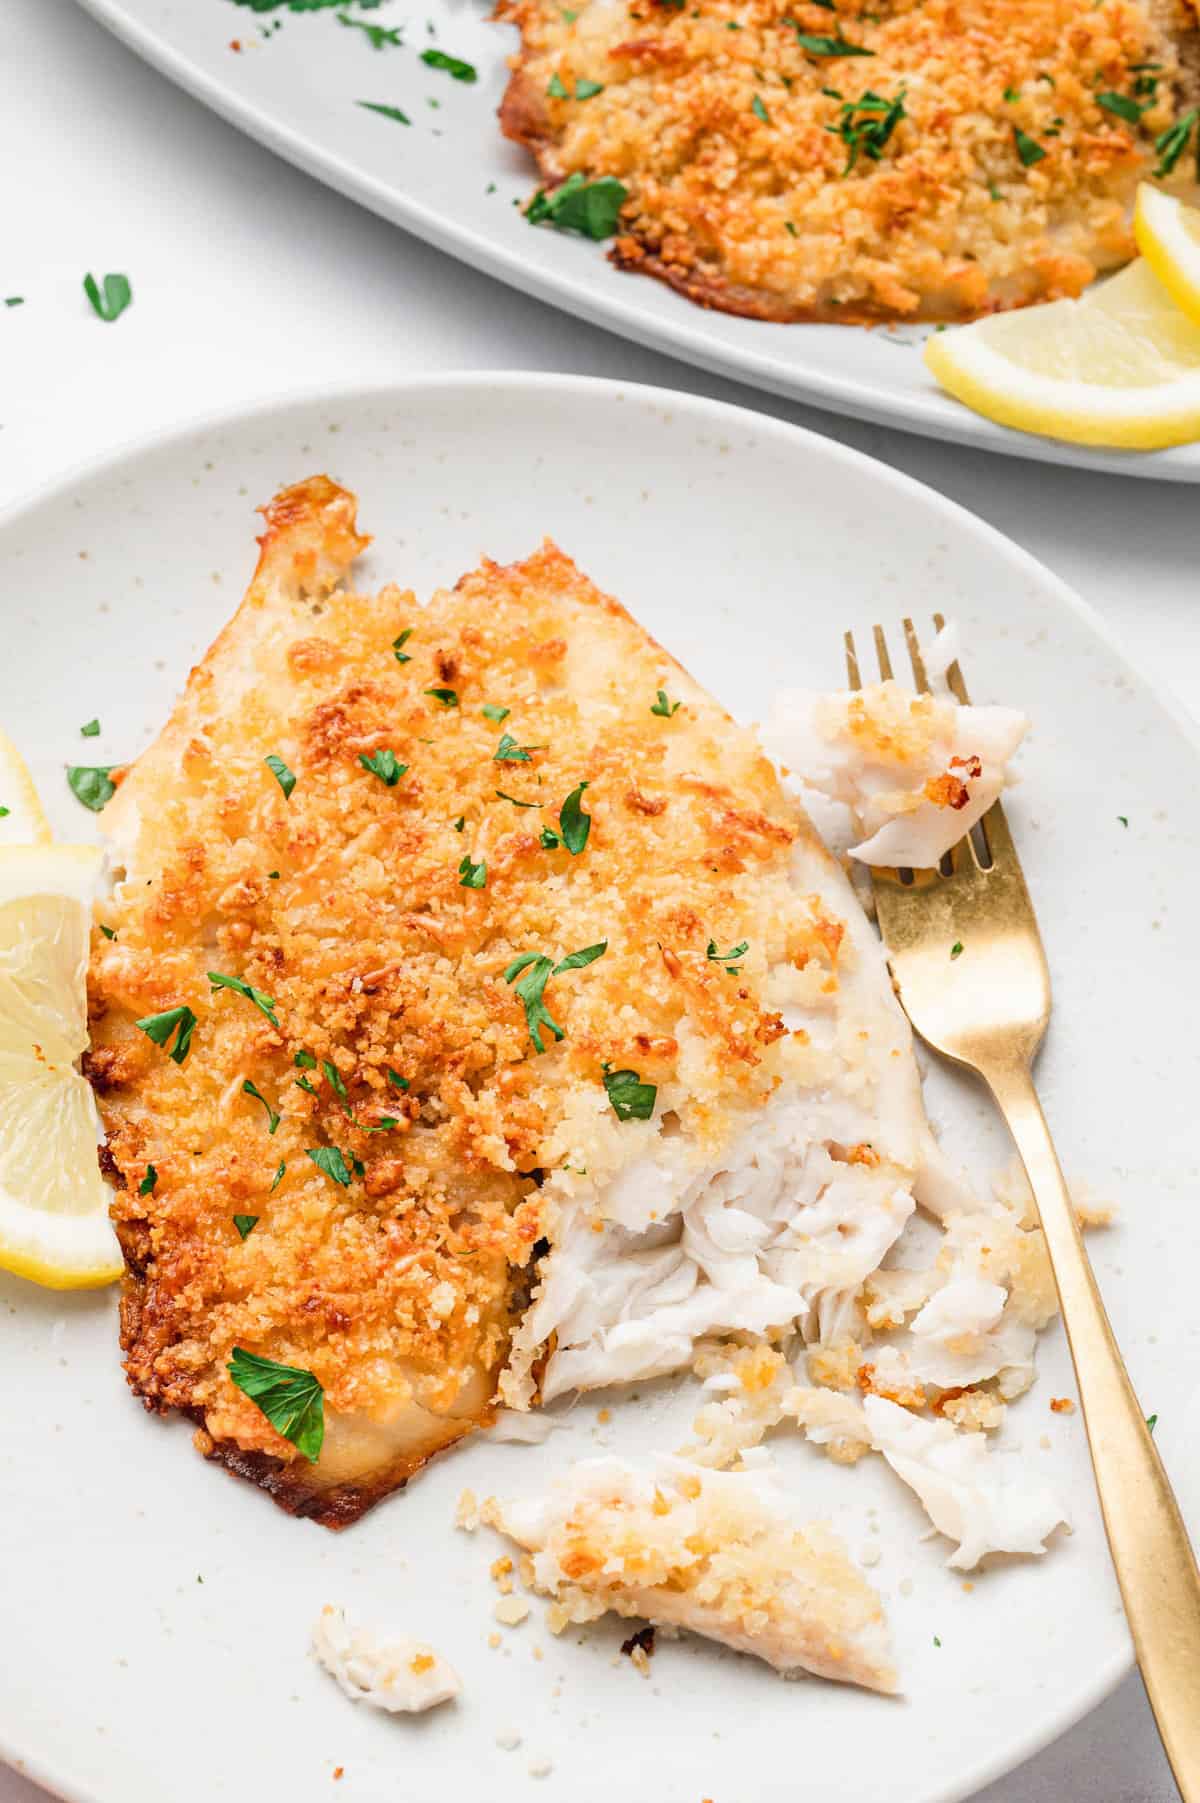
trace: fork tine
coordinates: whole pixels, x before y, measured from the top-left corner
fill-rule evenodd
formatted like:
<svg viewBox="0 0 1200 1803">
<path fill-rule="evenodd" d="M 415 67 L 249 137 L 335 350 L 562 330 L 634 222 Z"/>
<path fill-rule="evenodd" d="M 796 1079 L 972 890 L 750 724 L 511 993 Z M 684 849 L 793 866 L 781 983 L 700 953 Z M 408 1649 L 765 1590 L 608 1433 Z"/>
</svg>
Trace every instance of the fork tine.
<svg viewBox="0 0 1200 1803">
<path fill-rule="evenodd" d="M 852 689 L 861 689 L 862 685 L 859 663 L 854 637 L 852 631 L 846 631 L 844 635 L 844 649 L 848 678 L 848 686 Z"/>
<path fill-rule="evenodd" d="M 930 688 L 920 645 L 911 618 L 904 618 L 902 624 L 916 688 L 919 692 L 928 693 Z"/>
<path fill-rule="evenodd" d="M 883 628 L 876 624 L 873 629 L 873 633 L 876 656 L 881 679 L 885 681 L 893 679 L 893 672 L 890 656 Z"/>
<path fill-rule="evenodd" d="M 969 697 L 959 664 L 956 660 L 946 669 L 946 682 L 959 704 L 970 705 Z M 939 632 L 943 630 L 945 625 L 944 616 L 936 612 L 933 616 L 935 627 Z"/>
</svg>

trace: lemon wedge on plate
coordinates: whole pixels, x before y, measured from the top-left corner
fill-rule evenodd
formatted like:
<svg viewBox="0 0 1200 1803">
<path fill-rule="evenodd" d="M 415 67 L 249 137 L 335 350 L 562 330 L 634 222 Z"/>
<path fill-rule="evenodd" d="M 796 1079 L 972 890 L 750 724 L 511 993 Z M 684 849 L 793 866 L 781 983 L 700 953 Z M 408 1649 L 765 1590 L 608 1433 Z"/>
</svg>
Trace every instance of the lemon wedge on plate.
<svg viewBox="0 0 1200 1803">
<path fill-rule="evenodd" d="M 1156 449 L 1200 439 L 1200 325 L 1181 312 L 1143 258 L 1075 300 L 1063 300 L 991 317 L 931 337 L 925 345 L 925 362 L 942 386 L 976 411 L 1001 424 L 1079 444 L 1120 448 Z"/>
<path fill-rule="evenodd" d="M 1134 234 L 1139 249 L 1154 274 L 1178 306 L 1192 321 L 1200 322 L 1200 211 L 1147 184 L 1139 186 L 1134 222 Z"/>
<path fill-rule="evenodd" d="M 0 847 L 16 845 L 48 844 L 52 836 L 49 823 L 44 813 L 30 774 L 15 746 L 5 733 L 0 730 L 0 811 Z"/>
<path fill-rule="evenodd" d="M 74 1067 L 87 1043 L 85 987 L 92 909 L 103 857 L 98 848 L 37 843 L 0 849 L 0 1267 L 50 1287 L 66 1289 L 108 1284 L 120 1274 L 123 1260 L 108 1215 L 109 1192 L 97 1165 L 98 1117 L 90 1086 Z"/>
</svg>

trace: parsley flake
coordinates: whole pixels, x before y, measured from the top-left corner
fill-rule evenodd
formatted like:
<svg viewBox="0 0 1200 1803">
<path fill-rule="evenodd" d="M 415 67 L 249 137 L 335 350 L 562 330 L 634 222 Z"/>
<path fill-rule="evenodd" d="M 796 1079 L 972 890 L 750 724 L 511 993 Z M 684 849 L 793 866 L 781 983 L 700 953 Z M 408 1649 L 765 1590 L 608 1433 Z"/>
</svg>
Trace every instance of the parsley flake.
<svg viewBox="0 0 1200 1803">
<path fill-rule="evenodd" d="M 1028 168 L 1043 160 L 1047 153 L 1037 141 L 1015 124 L 1013 130 L 1014 142 L 1018 157 L 1024 167 Z"/>
<path fill-rule="evenodd" d="M 339 23 L 347 27 L 358 29 L 366 35 L 372 48 L 378 50 L 388 47 L 403 47 L 403 38 L 401 28 L 397 27 L 388 28 L 377 26 L 355 18 L 344 12 L 339 12 L 337 16 Z"/>
<path fill-rule="evenodd" d="M 562 843 L 571 854 L 576 856 L 582 853 L 586 846 L 590 832 L 591 816 L 583 812 L 581 804 L 583 792 L 589 787 L 588 781 L 583 781 L 568 795 L 560 810 L 559 821 Z"/>
<path fill-rule="evenodd" d="M 842 102 L 837 125 L 825 127 L 831 134 L 840 136 L 847 148 L 847 159 L 842 171 L 843 179 L 852 172 L 861 154 L 873 161 L 880 162 L 885 147 L 900 121 L 907 117 L 904 104 L 906 90 L 902 87 L 892 101 L 867 89 L 856 101 Z"/>
<path fill-rule="evenodd" d="M 604 91 L 604 84 L 588 78 L 581 78 L 576 81 L 575 90 L 575 101 L 583 101 L 596 96 Z"/>
<path fill-rule="evenodd" d="M 1158 1415 L 1155 1413 L 1146 1418 L 1146 1425 L 1150 1433 L 1153 1435 L 1158 1421 Z"/>
<path fill-rule="evenodd" d="M 1128 828 L 1129 822 L 1127 817 L 1123 815 L 1117 815 L 1118 820 L 1124 827 Z"/>
<path fill-rule="evenodd" d="M 465 824 L 465 816 L 461 815 L 452 823 L 453 830 L 460 833 L 464 830 Z"/>
<path fill-rule="evenodd" d="M 961 941 L 956 941 L 952 946 L 950 950 L 950 956 L 951 960 L 955 960 L 962 955 L 964 948 Z"/>
<path fill-rule="evenodd" d="M 756 93 L 753 97 L 751 105 L 751 111 L 762 123 L 770 124 L 770 115 L 760 96 Z"/>
<path fill-rule="evenodd" d="M 1172 172 L 1187 146 L 1193 127 L 1200 116 L 1200 109 L 1192 108 L 1178 119 L 1155 139 L 1155 148 L 1159 156 L 1158 164 L 1153 172 L 1156 177 L 1162 177 Z M 1200 155 L 1200 135 L 1198 135 L 1198 155 Z"/>
<path fill-rule="evenodd" d="M 558 98 L 566 99 L 570 97 L 569 92 L 556 71 L 551 77 L 546 90 L 548 96 Z"/>
<path fill-rule="evenodd" d="M 273 1193 L 281 1181 L 286 1171 L 286 1162 L 281 1160 L 270 1186 L 268 1194 Z"/>
<path fill-rule="evenodd" d="M 494 792 L 497 798 L 504 800 L 518 808 L 525 809 L 537 809 L 541 804 L 521 800 L 497 789 Z"/>
<path fill-rule="evenodd" d="M 5 307 L 10 309 L 23 306 L 25 297 L 14 295 L 3 298 Z"/>
<path fill-rule="evenodd" d="M 270 1136 L 274 1135 L 280 1123 L 281 1117 L 280 1113 L 276 1111 L 268 1100 L 251 1080 L 245 1079 L 242 1085 L 242 1093 L 260 1102 L 267 1111 L 268 1121 L 268 1132 Z"/>
<path fill-rule="evenodd" d="M 391 105 L 360 100 L 355 103 L 360 107 L 407 126 L 411 126 L 411 119 L 401 108 Z"/>
<path fill-rule="evenodd" d="M 402 649 L 413 633 L 414 628 L 406 628 L 393 640 L 392 647 L 395 660 L 399 663 L 405 663 L 411 660 L 411 656 Z"/>
<path fill-rule="evenodd" d="M 294 789 L 296 782 L 296 777 L 283 760 L 274 754 L 269 754 L 263 760 L 276 779 L 285 797 L 289 798 Z"/>
<path fill-rule="evenodd" d="M 501 723 L 510 715 L 511 709 L 493 704 L 484 704 L 481 709 L 482 716 L 496 723 Z"/>
<path fill-rule="evenodd" d="M 94 718 L 87 723 L 80 727 L 81 736 L 86 737 L 92 737 L 99 736 L 101 729 L 98 718 Z"/>
<path fill-rule="evenodd" d="M 615 234 L 621 209 L 628 197 L 628 190 L 613 177 L 604 177 L 588 182 L 580 171 L 574 171 L 563 183 L 551 192 L 539 188 L 525 209 L 525 218 L 532 224 L 548 223 L 559 229 L 577 231 L 597 242 Z"/>
<path fill-rule="evenodd" d="M 393 750 L 382 748 L 372 756 L 360 753 L 358 761 L 363 768 L 375 775 L 388 787 L 393 787 L 407 773 L 409 766 L 398 761 Z"/>
<path fill-rule="evenodd" d="M 257 1215 L 245 1214 L 234 1214 L 232 1218 L 241 1240 L 245 1241 L 261 1218 Z"/>
<path fill-rule="evenodd" d="M 132 290 L 128 278 L 123 274 L 111 273 L 104 275 L 102 289 L 90 271 L 83 279 L 84 291 L 95 315 L 107 323 L 113 323 L 132 303 Z"/>
<path fill-rule="evenodd" d="M 425 690 L 424 693 L 438 700 L 443 707 L 456 709 L 459 705 L 458 695 L 454 689 L 445 687 L 432 687 Z"/>
<path fill-rule="evenodd" d="M 708 960 L 723 965 L 729 975 L 740 975 L 741 968 L 737 961 L 745 956 L 748 949 L 748 941 L 742 941 L 725 953 L 719 953 L 715 940 L 711 939 L 707 943 L 706 956 Z"/>
<path fill-rule="evenodd" d="M 933 1644 L 935 1648 L 941 1649 L 942 1643 L 939 1637 L 935 1635 L 933 1638 Z"/>
<path fill-rule="evenodd" d="M 176 1042 L 169 1052 L 171 1060 L 181 1066 L 186 1059 L 197 1020 L 196 1014 L 186 1005 L 181 1005 L 172 1009 L 137 1020 L 134 1025 L 160 1047 L 165 1049 L 174 1034 Z"/>
<path fill-rule="evenodd" d="M 619 1120 L 624 1121 L 631 1119 L 648 1120 L 652 1117 L 657 1093 L 657 1085 L 642 1082 L 637 1072 L 627 1069 L 612 1071 L 606 1063 L 603 1067 L 603 1081 L 610 1103 Z"/>
<path fill-rule="evenodd" d="M 822 58 L 830 58 L 854 56 L 874 56 L 875 52 L 863 46 L 851 43 L 839 36 L 814 36 L 797 31 L 797 42 L 811 56 Z"/>
<path fill-rule="evenodd" d="M 397 1073 L 392 1067 L 388 1066 L 384 1070 L 388 1081 L 402 1091 L 406 1092 L 410 1090 L 410 1080 Z"/>
<path fill-rule="evenodd" d="M 278 1363 L 236 1347 L 227 1368 L 231 1380 L 257 1406 L 279 1433 L 293 1444 L 309 1462 L 315 1463 L 319 1458 L 324 1436 L 323 1389 L 311 1371 Z"/>
<path fill-rule="evenodd" d="M 486 884 L 487 870 L 486 861 L 473 862 L 468 854 L 460 862 L 458 869 L 460 886 L 471 889 L 482 890 Z"/>
<path fill-rule="evenodd" d="M 1135 125 L 1140 121 L 1143 109 L 1139 102 L 1131 97 L 1112 91 L 1100 92 L 1095 96 L 1097 105 L 1128 123 Z"/>
<path fill-rule="evenodd" d="M 116 939 L 116 934 L 115 930 L 103 923 L 99 923 L 99 929 L 106 939 L 112 941 Z"/>
<path fill-rule="evenodd" d="M 315 1069 L 317 1064 L 316 1058 L 311 1053 L 304 1049 L 300 1049 L 294 1054 L 293 1063 L 296 1068 L 308 1070 Z"/>
<path fill-rule="evenodd" d="M 339 1147 L 322 1147 L 306 1149 L 306 1156 L 332 1181 L 343 1187 L 348 1187 L 351 1181 L 351 1173 L 347 1166 L 343 1153 Z"/>
<path fill-rule="evenodd" d="M 88 767 L 70 766 L 67 770 L 67 782 L 76 798 L 92 811 L 100 811 L 117 791 L 110 779 L 112 767 Z"/>
<path fill-rule="evenodd" d="M 279 1022 L 274 1013 L 275 1000 L 238 977 L 209 971 L 207 975 L 213 992 L 223 988 L 230 989 L 251 1001 L 266 1017 L 275 1029 L 279 1031 Z"/>
<path fill-rule="evenodd" d="M 504 980 L 512 985 L 519 976 L 522 980 L 516 983 L 515 993 L 523 1003 L 529 1035 L 539 1055 L 546 1050 L 540 1034 L 542 1027 L 548 1027 L 557 1041 L 566 1035 L 546 1009 L 543 997 L 546 983 L 551 976 L 586 966 L 602 956 L 607 949 L 607 940 L 570 954 L 556 964 L 547 955 L 534 952 L 524 954 L 513 960 L 503 973 Z"/>
<path fill-rule="evenodd" d="M 499 762 L 531 762 L 530 751 L 539 747 L 522 747 L 507 731 L 501 737 L 492 761 Z"/>
<path fill-rule="evenodd" d="M 446 72 L 457 81 L 473 84 L 478 78 L 476 69 L 472 64 L 438 49 L 431 48 L 421 52 L 420 59 L 426 66 Z"/>
<path fill-rule="evenodd" d="M 154 1193 L 158 1178 L 158 1174 L 156 1168 L 152 1162 L 148 1162 L 146 1168 L 144 1176 L 138 1187 L 138 1194 L 143 1197 Z"/>
<path fill-rule="evenodd" d="M 341 1100 L 346 1101 L 348 1093 L 346 1086 L 337 1068 L 331 1061 L 322 1060 L 321 1069 L 334 1092 Z"/>
<path fill-rule="evenodd" d="M 650 712 L 654 715 L 670 719 L 682 704 L 678 701 L 671 703 L 665 691 L 659 688 L 656 701 L 650 708 Z"/>
</svg>

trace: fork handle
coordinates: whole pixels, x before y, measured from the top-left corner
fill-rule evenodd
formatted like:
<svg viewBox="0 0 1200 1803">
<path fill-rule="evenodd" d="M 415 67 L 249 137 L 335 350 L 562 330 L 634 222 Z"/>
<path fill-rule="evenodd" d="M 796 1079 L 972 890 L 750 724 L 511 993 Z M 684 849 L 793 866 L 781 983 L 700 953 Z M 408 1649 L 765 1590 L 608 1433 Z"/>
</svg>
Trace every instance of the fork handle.
<svg viewBox="0 0 1200 1803">
<path fill-rule="evenodd" d="M 1053 1270 L 1070 1347 L 1108 1541 L 1144 1681 L 1167 1755 L 1184 1803 L 1200 1803 L 1200 1572 L 1173 1492 L 1112 1333 L 1028 1065 L 982 1070 L 1012 1133 L 1033 1190 Z"/>
</svg>

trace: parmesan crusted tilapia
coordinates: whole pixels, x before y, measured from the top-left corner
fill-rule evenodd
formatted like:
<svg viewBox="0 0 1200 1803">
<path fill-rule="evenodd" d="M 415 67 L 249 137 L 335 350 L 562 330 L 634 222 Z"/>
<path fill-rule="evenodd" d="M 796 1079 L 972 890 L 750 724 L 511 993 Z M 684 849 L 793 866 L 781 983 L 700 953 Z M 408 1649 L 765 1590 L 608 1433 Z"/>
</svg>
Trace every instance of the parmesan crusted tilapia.
<svg viewBox="0 0 1200 1803">
<path fill-rule="evenodd" d="M 897 1685 L 881 1598 L 853 1566 L 841 1542 L 821 1523 L 797 1526 L 792 1508 L 769 1469 L 721 1473 L 665 1459 L 645 1470 L 613 1457 L 576 1462 L 542 1497 L 484 1505 L 483 1518 L 532 1554 L 533 1587 L 554 1599 L 548 1621 L 554 1631 L 613 1612 L 703 1636 L 758 1657 L 784 1674 L 805 1672 L 890 1693 Z"/>
<path fill-rule="evenodd" d="M 767 321 L 954 320 L 1079 293 L 1094 277 L 1132 258 L 1131 208 L 1137 181 L 1152 176 L 1185 193 L 1195 189 L 1200 43 L 1194 0 L 972 0 L 841 0 L 835 17 L 827 0 L 590 0 L 566 10 L 555 0 L 499 0 L 498 16 L 517 25 L 522 39 L 500 115 L 503 132 L 532 149 L 546 186 L 614 177 L 628 191 L 611 256 L 620 267 L 653 275 L 702 305 Z"/>
</svg>

